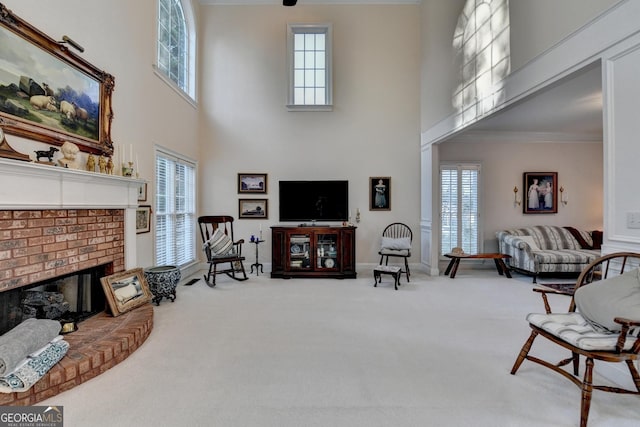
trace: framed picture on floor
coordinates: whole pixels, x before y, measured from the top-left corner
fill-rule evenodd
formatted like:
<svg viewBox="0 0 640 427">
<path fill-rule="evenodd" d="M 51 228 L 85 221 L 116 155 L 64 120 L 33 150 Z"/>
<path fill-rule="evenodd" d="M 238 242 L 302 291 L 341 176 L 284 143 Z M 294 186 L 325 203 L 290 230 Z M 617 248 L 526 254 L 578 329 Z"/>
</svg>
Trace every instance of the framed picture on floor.
<svg viewBox="0 0 640 427">
<path fill-rule="evenodd" d="M 523 175 L 523 189 L 527 190 L 522 204 L 524 214 L 553 214 L 557 213 L 558 195 L 558 176 L 557 172 L 525 172 Z"/>
<path fill-rule="evenodd" d="M 370 200 L 369 211 L 391 211 L 391 177 L 369 177 L 369 198 Z"/>
<path fill-rule="evenodd" d="M 145 304 L 151 301 L 152 297 L 149 287 L 145 279 L 142 268 L 137 268 L 100 278 L 101 283 L 111 311 L 114 317 L 118 316 L 141 305 Z"/>
</svg>

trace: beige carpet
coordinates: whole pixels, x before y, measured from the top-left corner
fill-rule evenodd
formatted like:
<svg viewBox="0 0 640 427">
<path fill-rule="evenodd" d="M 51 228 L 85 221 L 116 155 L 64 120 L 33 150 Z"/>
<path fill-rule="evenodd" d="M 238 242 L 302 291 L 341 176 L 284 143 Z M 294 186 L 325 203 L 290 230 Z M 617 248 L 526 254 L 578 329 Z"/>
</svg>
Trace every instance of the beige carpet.
<svg viewBox="0 0 640 427">
<path fill-rule="evenodd" d="M 99 377 L 40 404 L 64 406 L 65 427 L 88 426 L 347 426 L 352 427 L 394 426 L 578 426 L 580 391 L 566 379 L 527 361 L 515 377 L 508 373 L 530 330 L 523 318 L 530 311 L 542 311 L 541 299 L 531 291 L 531 278 L 516 276 L 513 280 L 498 276 L 495 270 L 463 271 L 455 278 L 433 278 L 414 272 L 411 282 L 394 291 L 390 276 L 383 276 L 383 284 L 374 289 L 371 272 L 361 271 L 357 280 L 294 279 L 278 280 L 252 275 L 246 283 L 220 277 L 218 286 L 212 290 L 200 281 L 191 286 L 179 286 L 176 302 L 163 301 L 155 310 L 155 328 L 146 343 L 125 361 Z M 637 397 L 616 395 L 595 391 L 589 426 L 640 426 L 640 401 Z M 566 354 L 541 340 L 534 345 L 534 352 L 563 358 Z M 558 295 L 551 305 L 566 309 L 567 300 Z"/>
</svg>

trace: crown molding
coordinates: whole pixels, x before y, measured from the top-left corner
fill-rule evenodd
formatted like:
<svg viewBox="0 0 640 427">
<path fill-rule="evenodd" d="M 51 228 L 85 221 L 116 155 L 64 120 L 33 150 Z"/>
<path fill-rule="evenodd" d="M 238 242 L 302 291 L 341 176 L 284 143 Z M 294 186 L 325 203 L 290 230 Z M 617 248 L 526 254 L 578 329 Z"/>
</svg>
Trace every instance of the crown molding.
<svg viewBox="0 0 640 427">
<path fill-rule="evenodd" d="M 492 142 L 537 143 L 557 143 L 561 142 L 566 143 L 603 143 L 603 136 L 599 134 L 574 133 L 564 132 L 532 132 L 510 131 L 480 131 L 468 130 L 457 135 L 448 140 L 448 142 Z"/>
</svg>

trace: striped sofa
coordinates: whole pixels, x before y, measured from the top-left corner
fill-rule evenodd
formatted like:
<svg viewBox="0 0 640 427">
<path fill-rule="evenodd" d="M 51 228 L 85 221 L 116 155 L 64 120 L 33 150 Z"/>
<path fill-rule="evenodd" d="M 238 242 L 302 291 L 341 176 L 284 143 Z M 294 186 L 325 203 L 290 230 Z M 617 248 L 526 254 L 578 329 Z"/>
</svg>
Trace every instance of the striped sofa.
<svg viewBox="0 0 640 427">
<path fill-rule="evenodd" d="M 533 276 L 534 284 L 539 274 L 552 273 L 579 273 L 592 261 L 600 256 L 601 232 L 588 232 L 569 227 L 539 225 L 523 228 L 498 231 L 496 235 L 500 252 L 512 256 L 507 261 L 510 269 Z"/>
</svg>

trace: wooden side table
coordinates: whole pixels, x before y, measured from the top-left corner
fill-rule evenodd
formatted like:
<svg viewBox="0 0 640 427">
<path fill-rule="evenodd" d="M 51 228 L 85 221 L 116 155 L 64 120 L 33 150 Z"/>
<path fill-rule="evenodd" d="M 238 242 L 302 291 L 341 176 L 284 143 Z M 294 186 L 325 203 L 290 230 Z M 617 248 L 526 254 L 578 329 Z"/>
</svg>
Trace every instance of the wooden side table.
<svg viewBox="0 0 640 427">
<path fill-rule="evenodd" d="M 255 244 L 255 250 L 256 262 L 250 266 L 251 268 L 249 273 L 253 273 L 254 266 L 256 269 L 256 275 L 259 275 L 259 269 L 264 274 L 263 268 L 263 264 L 259 263 L 259 244 L 265 241 L 266 240 L 257 239 L 255 239 L 250 242 L 254 244 Z"/>
<path fill-rule="evenodd" d="M 512 256 L 506 254 L 496 253 L 463 254 L 465 253 L 457 254 L 450 253 L 445 255 L 446 257 L 451 258 L 451 260 L 444 274 L 449 276 L 452 280 L 455 276 L 461 259 L 493 259 L 495 263 L 499 275 L 504 275 L 508 278 L 512 278 L 508 268 L 502 259 L 508 259 Z"/>
</svg>

